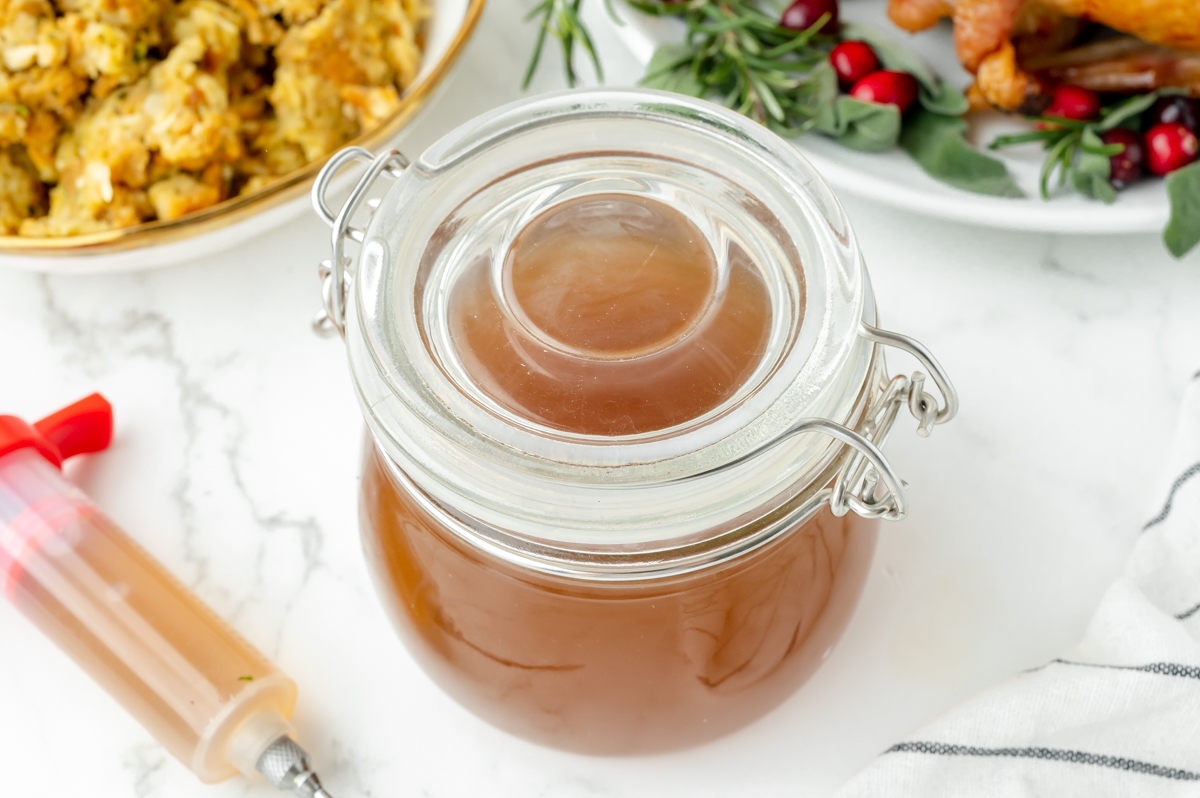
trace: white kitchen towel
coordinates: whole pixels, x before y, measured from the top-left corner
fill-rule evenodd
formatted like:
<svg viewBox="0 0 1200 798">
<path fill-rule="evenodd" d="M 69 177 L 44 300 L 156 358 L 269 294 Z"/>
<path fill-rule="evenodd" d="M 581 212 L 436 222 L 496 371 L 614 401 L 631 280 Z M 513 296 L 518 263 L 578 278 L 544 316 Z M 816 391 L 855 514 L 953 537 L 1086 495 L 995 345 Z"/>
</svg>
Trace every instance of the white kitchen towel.
<svg viewBox="0 0 1200 798">
<path fill-rule="evenodd" d="M 1186 392 L 1171 459 L 1169 479 L 1134 548 L 1125 573 L 1107 590 L 1080 644 L 1060 658 L 996 686 L 948 712 L 886 752 L 838 792 L 837 798 L 961 798 L 965 796 L 1062 798 L 1112 796 L 1200 796 L 1200 372 Z"/>
</svg>

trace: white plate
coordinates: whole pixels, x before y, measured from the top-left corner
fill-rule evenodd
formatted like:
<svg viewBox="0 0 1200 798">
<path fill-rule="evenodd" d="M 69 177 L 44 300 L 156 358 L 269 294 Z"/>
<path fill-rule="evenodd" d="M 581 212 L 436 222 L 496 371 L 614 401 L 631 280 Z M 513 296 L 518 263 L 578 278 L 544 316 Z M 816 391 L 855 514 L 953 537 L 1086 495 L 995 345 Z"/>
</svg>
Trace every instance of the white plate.
<svg viewBox="0 0 1200 798">
<path fill-rule="evenodd" d="M 882 153 L 865 153 L 842 147 L 830 138 L 812 133 L 793 140 L 794 145 L 806 156 L 834 188 L 900 208 L 946 219 L 1006 229 L 1071 233 L 1120 233 L 1160 231 L 1169 217 L 1169 204 L 1162 180 L 1147 179 L 1122 192 L 1111 206 L 1061 188 L 1047 202 L 1038 195 L 1038 179 L 1043 152 L 1037 144 L 990 153 L 1002 159 L 1027 196 L 1022 199 L 998 198 L 966 192 L 935 181 L 901 150 Z M 962 69 L 955 56 L 950 23 L 946 21 L 931 30 L 913 36 L 895 27 L 886 17 L 887 0 L 841 0 L 841 20 L 865 23 L 888 33 L 925 59 L 942 77 L 965 89 L 971 76 Z M 677 19 L 648 17 L 625 5 L 619 9 L 627 24 L 617 28 L 617 35 L 644 67 L 658 44 L 681 40 L 683 28 Z M 1021 121 L 995 114 L 975 115 L 972 119 L 971 141 L 983 149 L 996 135 L 1029 128 Z"/>
</svg>

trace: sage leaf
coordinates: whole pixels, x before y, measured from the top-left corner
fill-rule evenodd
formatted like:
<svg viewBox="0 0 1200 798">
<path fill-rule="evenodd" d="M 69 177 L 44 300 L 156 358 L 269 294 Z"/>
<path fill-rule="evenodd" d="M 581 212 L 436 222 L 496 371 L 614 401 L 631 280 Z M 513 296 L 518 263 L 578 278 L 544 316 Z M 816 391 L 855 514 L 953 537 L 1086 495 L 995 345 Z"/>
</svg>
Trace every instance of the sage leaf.
<svg viewBox="0 0 1200 798">
<path fill-rule="evenodd" d="M 860 40 L 872 46 L 883 66 L 888 69 L 907 72 L 913 75 L 925 90 L 935 97 L 939 95 L 941 81 L 917 55 L 881 31 L 868 26 L 848 22 L 841 25 L 840 32 L 842 40 Z"/>
<path fill-rule="evenodd" d="M 944 116 L 922 109 L 914 109 L 909 115 L 899 139 L 900 146 L 933 178 L 954 187 L 980 194 L 1015 198 L 1025 196 L 1009 174 L 1003 162 L 978 151 L 966 139 L 967 123 L 960 118 Z"/>
<path fill-rule="evenodd" d="M 959 117 L 966 113 L 969 109 L 969 104 L 964 94 L 956 88 L 944 81 L 939 81 L 940 87 L 938 93 L 932 93 L 921 83 L 918 96 L 921 107 L 928 111 L 946 116 Z"/>
<path fill-rule="evenodd" d="M 1164 244 L 1174 257 L 1180 258 L 1200 242 L 1200 161 L 1168 174 L 1165 181 L 1170 204 L 1170 218 L 1163 234 Z"/>
<path fill-rule="evenodd" d="M 839 97 L 837 75 L 831 64 L 826 59 L 811 70 L 807 80 L 796 89 L 794 105 L 797 110 L 811 120 L 812 129 L 835 137 L 845 131 L 839 128 L 836 106 Z"/>
<path fill-rule="evenodd" d="M 836 106 L 837 128 L 836 139 L 838 143 L 849 148 L 869 152 L 888 151 L 896 145 L 901 131 L 901 115 L 896 105 L 867 102 L 843 95 L 837 99 Z"/>
<path fill-rule="evenodd" d="M 897 106 L 863 101 L 849 96 L 839 94 L 836 73 L 827 60 L 812 69 L 804 83 L 795 90 L 793 110 L 806 119 L 805 127 L 835 138 L 842 145 L 862 151 L 876 152 L 888 149 L 897 143 L 901 127 L 901 117 Z"/>
</svg>

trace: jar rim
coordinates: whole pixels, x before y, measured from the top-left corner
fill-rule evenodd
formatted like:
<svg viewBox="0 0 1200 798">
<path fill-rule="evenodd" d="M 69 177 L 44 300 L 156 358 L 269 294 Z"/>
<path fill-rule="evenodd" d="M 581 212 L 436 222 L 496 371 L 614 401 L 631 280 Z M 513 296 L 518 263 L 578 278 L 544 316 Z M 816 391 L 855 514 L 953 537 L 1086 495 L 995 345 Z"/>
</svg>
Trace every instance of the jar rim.
<svg viewBox="0 0 1200 798">
<path fill-rule="evenodd" d="M 846 447 L 819 435 L 800 436 L 723 472 L 720 467 L 761 449 L 799 418 L 818 417 L 850 425 L 876 370 L 875 346 L 858 335 L 860 322 L 874 323 L 874 299 L 853 233 L 832 191 L 795 148 L 759 124 L 711 103 L 674 94 L 638 89 L 588 89 L 544 95 L 504 106 L 446 135 L 412 163 L 384 195 L 368 227 L 353 280 L 346 332 L 353 378 L 369 428 L 388 460 L 435 502 L 520 539 L 573 546 L 639 546 L 648 553 L 670 540 L 689 540 L 753 512 L 787 504 L 800 484 L 810 487 Z M 775 214 L 779 245 L 798 255 L 800 288 L 789 282 L 787 255 L 759 266 L 782 273 L 800 316 L 791 348 L 755 391 L 697 423 L 624 438 L 574 435 L 515 421 L 463 392 L 431 345 L 445 292 L 420 293 L 454 268 L 454 249 L 470 229 L 464 209 L 483 190 L 552 157 L 564 161 L 617 153 L 667 161 L 682 151 L 697 168 L 721 169 Z"/>
</svg>

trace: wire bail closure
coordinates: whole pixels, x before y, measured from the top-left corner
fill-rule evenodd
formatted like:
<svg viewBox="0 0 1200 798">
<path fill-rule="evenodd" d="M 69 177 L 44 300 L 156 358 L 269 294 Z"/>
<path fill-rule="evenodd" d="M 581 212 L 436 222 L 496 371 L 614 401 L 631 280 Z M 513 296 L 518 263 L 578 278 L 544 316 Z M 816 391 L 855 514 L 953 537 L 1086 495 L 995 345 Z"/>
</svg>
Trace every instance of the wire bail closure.
<svg viewBox="0 0 1200 798">
<path fill-rule="evenodd" d="M 906 406 L 918 422 L 917 435 L 928 438 L 933 427 L 951 420 L 957 413 L 959 403 L 957 394 L 944 370 L 930 351 L 910 336 L 885 330 L 860 322 L 858 334 L 870 342 L 900 349 L 915 357 L 932 379 L 942 396 L 943 404 L 925 390 L 926 373 L 916 370 L 911 376 L 897 375 L 886 384 L 879 397 L 869 408 L 857 432 L 831 422 L 813 426 L 859 450 L 835 479 L 830 498 L 831 511 L 841 517 L 851 510 L 865 518 L 903 519 L 908 513 L 907 483 L 900 479 L 879 448 L 886 439 L 902 407 Z"/>
<path fill-rule="evenodd" d="M 365 226 L 361 228 L 352 227 L 350 221 L 363 205 L 371 214 L 379 207 L 379 199 L 363 200 L 377 180 L 384 172 L 397 179 L 409 165 L 409 161 L 398 150 L 390 149 L 376 156 L 363 147 L 350 147 L 337 152 L 320 170 L 312 190 L 312 201 L 315 212 L 332 230 L 332 258 L 320 262 L 318 274 L 322 282 L 322 308 L 312 320 L 313 331 L 326 338 L 336 333 L 344 338 L 345 312 L 350 280 L 349 269 L 353 260 L 345 255 L 345 243 L 347 239 L 359 244 L 365 240 Z M 355 185 L 346 201 L 336 213 L 330 209 L 326 201 L 326 195 L 335 176 L 345 165 L 358 160 L 371 161 L 367 169 Z"/>
<path fill-rule="evenodd" d="M 913 355 L 930 374 L 945 402 L 940 407 L 936 398 L 924 390 L 926 374 L 915 370 L 910 378 L 899 374 L 884 385 L 878 397 L 868 408 L 857 431 L 825 418 L 803 418 L 767 443 L 706 473 L 727 470 L 747 461 L 800 434 L 819 432 L 854 448 L 856 452 L 838 473 L 828 497 L 832 513 L 840 517 L 852 510 L 861 517 L 900 520 L 906 516 L 908 509 L 907 486 L 879 448 L 886 439 L 902 407 L 907 406 L 918 422 L 917 434 L 927 438 L 934 425 L 944 423 L 954 417 L 958 408 L 957 393 L 936 358 L 922 344 L 907 336 L 860 323 L 858 335 L 874 343 L 896 347 Z"/>
</svg>

